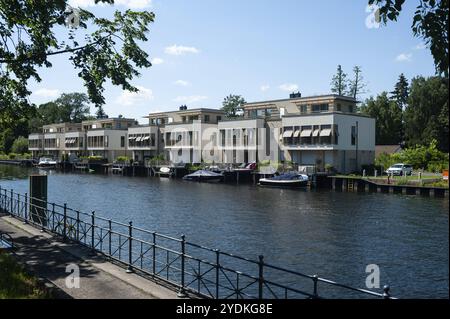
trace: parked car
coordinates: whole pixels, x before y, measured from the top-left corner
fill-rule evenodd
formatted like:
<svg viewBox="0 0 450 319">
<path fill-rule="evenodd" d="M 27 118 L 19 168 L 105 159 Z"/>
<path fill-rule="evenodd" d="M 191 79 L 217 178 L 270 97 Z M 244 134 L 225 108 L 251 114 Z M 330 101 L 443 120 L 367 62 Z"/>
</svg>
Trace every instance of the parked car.
<svg viewBox="0 0 450 319">
<path fill-rule="evenodd" d="M 411 165 L 400 163 L 396 164 L 395 164 L 388 168 L 385 172 L 390 175 L 397 175 L 399 176 L 412 175 L 413 169 L 413 168 Z"/>
</svg>

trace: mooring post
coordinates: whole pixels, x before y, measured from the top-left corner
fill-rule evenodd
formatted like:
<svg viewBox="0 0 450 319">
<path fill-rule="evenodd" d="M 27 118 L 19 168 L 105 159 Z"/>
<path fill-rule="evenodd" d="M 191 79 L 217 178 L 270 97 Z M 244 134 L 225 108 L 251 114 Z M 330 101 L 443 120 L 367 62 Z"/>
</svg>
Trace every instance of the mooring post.
<svg viewBox="0 0 450 319">
<path fill-rule="evenodd" d="M 37 222 L 43 227 L 47 226 L 47 222 L 46 214 L 47 216 L 46 208 L 42 204 L 47 202 L 47 194 L 48 180 L 47 175 L 29 175 L 29 188 L 30 198 L 29 202 L 32 222 Z"/>
<path fill-rule="evenodd" d="M 390 299 L 391 295 L 390 294 L 390 287 L 389 285 L 385 285 L 383 288 L 383 299 Z"/>
<path fill-rule="evenodd" d="M 312 279 L 313 279 L 314 286 L 313 291 L 314 298 L 318 298 L 318 281 L 319 277 L 318 275 L 314 275 Z"/>
<path fill-rule="evenodd" d="M 129 251 L 128 266 L 126 271 L 127 273 L 131 273 L 133 272 L 132 265 L 132 229 L 133 229 L 132 225 L 133 225 L 131 221 L 129 223 L 128 229 L 129 227 L 129 234 L 128 238 L 129 244 Z"/>
<path fill-rule="evenodd" d="M 264 275 L 263 269 L 264 267 L 264 256 L 260 255 L 259 258 L 258 267 L 259 265 L 259 274 L 258 281 L 259 285 L 258 290 L 258 299 L 263 299 L 263 293 Z"/>
<path fill-rule="evenodd" d="M 182 235 L 181 238 L 181 285 L 180 290 L 177 295 L 177 296 L 181 298 L 185 298 L 186 297 L 185 288 L 185 245 L 186 247 L 185 235 Z"/>
</svg>

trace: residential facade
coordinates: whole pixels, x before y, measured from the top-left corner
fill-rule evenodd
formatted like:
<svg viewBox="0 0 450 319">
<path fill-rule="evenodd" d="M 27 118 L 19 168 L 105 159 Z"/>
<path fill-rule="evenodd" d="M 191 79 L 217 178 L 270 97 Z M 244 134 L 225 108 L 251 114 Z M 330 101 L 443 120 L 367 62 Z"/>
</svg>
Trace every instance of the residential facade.
<svg viewBox="0 0 450 319">
<path fill-rule="evenodd" d="M 86 121 L 80 124 L 61 124 L 45 126 L 42 132 L 29 135 L 29 147 L 34 156 L 44 153 L 57 155 L 64 154 L 89 155 L 103 156 L 111 162 L 119 156 L 126 156 L 142 163 L 155 156 L 163 155 L 166 160 L 176 164 L 199 163 L 204 162 L 234 164 L 268 161 L 275 162 L 291 162 L 301 166 L 313 166 L 319 171 L 333 169 L 338 172 L 347 173 L 360 170 L 361 166 L 373 164 L 375 156 L 375 120 L 357 113 L 357 101 L 349 97 L 334 95 L 327 95 L 303 97 L 298 92 L 287 99 L 254 102 L 246 104 L 243 109 L 243 115 L 234 119 L 227 119 L 222 110 L 203 108 L 189 109 L 183 105 L 178 111 L 152 113 L 147 116 L 148 125 L 138 125 L 135 120 L 119 118 Z"/>
</svg>

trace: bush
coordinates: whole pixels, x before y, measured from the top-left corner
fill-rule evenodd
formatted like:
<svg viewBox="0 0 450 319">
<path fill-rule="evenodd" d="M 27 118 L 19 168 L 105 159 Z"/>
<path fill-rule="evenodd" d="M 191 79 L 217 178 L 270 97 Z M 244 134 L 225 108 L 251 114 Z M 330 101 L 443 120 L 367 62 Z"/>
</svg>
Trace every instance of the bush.
<svg viewBox="0 0 450 319">
<path fill-rule="evenodd" d="M 130 160 L 130 158 L 126 156 L 120 156 L 116 158 L 116 161 L 119 162 L 129 162 Z"/>
<path fill-rule="evenodd" d="M 14 141 L 12 147 L 11 146 L 12 153 L 21 154 L 27 153 L 28 151 L 28 139 L 24 137 L 20 136 Z"/>
<path fill-rule="evenodd" d="M 8 156 L 8 157 L 10 160 L 14 160 L 19 157 L 18 156 L 18 155 L 14 153 L 10 153 Z"/>
</svg>

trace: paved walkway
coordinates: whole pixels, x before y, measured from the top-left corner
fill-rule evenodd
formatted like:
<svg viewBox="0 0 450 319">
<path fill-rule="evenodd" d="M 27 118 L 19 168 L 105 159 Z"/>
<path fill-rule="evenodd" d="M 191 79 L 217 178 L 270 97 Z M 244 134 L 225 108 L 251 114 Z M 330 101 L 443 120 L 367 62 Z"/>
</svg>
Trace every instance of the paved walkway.
<svg viewBox="0 0 450 319">
<path fill-rule="evenodd" d="M 59 289 L 58 297 L 64 298 L 87 299 L 172 299 L 177 297 L 175 292 L 135 274 L 127 274 L 123 268 L 108 262 L 100 256 L 91 256 L 91 250 L 76 244 L 59 242 L 49 234 L 41 232 L 37 229 L 8 216 L 0 216 L 0 231 L 8 234 L 14 239 L 15 253 L 20 262 L 35 275 L 50 282 Z M 67 288 L 65 279 L 71 274 L 65 272 L 68 264 L 77 264 L 80 269 L 80 288 Z"/>
</svg>

